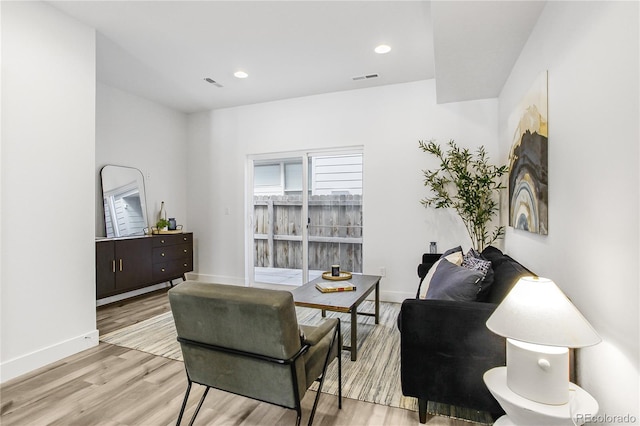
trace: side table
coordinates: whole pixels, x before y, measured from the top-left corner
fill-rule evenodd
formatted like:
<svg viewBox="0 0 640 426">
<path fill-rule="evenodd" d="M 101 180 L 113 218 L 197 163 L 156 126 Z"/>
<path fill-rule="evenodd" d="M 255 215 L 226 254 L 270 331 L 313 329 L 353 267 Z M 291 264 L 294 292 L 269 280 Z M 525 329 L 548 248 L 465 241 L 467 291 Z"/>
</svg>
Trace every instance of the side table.
<svg viewBox="0 0 640 426">
<path fill-rule="evenodd" d="M 493 425 L 500 426 L 515 426 L 530 425 L 534 426 L 553 425 L 564 425 L 571 426 L 583 424 L 597 413 L 599 408 L 597 401 L 587 392 L 573 383 L 569 383 L 570 398 L 568 404 L 558 405 L 541 404 L 525 398 L 513 392 L 507 385 L 507 367 L 496 367 L 486 372 L 483 376 L 484 381 L 491 393 L 500 404 L 507 414 L 499 418 Z"/>
</svg>

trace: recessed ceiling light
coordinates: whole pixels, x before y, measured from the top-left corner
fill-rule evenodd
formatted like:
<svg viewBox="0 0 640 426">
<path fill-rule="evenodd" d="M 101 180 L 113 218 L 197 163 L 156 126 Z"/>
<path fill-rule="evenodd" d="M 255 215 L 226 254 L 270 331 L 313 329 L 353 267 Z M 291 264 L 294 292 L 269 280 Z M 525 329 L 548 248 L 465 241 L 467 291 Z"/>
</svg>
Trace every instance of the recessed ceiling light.
<svg viewBox="0 0 640 426">
<path fill-rule="evenodd" d="M 248 77 L 248 74 L 246 72 L 242 71 L 238 71 L 234 73 L 234 76 L 237 78 L 243 79 Z"/>
<path fill-rule="evenodd" d="M 389 52 L 390 50 L 391 52 L 391 47 L 387 45 L 383 44 L 381 44 L 374 49 L 376 53 L 380 54 L 384 54 Z"/>
</svg>

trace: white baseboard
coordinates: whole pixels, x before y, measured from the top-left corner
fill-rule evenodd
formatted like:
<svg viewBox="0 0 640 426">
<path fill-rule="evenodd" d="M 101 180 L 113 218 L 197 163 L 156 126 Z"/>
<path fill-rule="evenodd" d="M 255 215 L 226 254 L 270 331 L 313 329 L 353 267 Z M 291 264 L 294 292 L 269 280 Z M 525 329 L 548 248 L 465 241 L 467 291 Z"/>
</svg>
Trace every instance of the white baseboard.
<svg viewBox="0 0 640 426">
<path fill-rule="evenodd" d="M 0 383 L 3 383 L 69 356 L 98 345 L 99 339 L 99 331 L 96 329 L 89 332 L 21 356 L 4 362 L 0 364 Z"/>
<path fill-rule="evenodd" d="M 398 292 L 390 291 L 380 291 L 380 297 L 381 301 L 396 303 L 402 303 L 406 299 L 415 298 L 415 293 Z"/>
<path fill-rule="evenodd" d="M 116 295 L 103 298 L 96 301 L 96 306 L 101 306 L 112 303 L 129 298 L 144 294 L 164 288 L 172 286 L 169 282 L 165 282 L 146 287 L 128 292 Z"/>
</svg>

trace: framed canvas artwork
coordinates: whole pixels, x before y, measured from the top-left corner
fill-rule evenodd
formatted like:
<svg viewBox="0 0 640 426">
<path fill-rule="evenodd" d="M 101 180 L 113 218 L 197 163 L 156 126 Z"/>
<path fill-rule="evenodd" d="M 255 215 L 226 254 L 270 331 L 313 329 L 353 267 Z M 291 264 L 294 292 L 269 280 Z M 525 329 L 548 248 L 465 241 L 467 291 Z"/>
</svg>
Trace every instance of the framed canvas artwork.
<svg viewBox="0 0 640 426">
<path fill-rule="evenodd" d="M 509 225 L 515 228 L 547 236 L 548 230 L 548 136 L 547 71 L 539 75 L 532 87 L 525 95 L 510 117 L 510 129 L 513 129 L 513 143 L 510 154 L 509 193 Z"/>
</svg>

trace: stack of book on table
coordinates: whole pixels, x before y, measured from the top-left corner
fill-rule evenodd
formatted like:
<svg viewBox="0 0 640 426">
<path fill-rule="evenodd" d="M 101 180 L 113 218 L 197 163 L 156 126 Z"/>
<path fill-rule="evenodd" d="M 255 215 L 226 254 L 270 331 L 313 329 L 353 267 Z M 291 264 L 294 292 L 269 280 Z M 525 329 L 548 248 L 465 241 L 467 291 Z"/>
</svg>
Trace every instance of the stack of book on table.
<svg viewBox="0 0 640 426">
<path fill-rule="evenodd" d="M 320 291 L 324 293 L 332 292 L 351 291 L 355 290 L 356 286 L 351 283 L 347 281 L 336 282 L 332 282 L 328 281 L 328 282 L 323 281 L 316 283 L 316 288 Z"/>
</svg>

